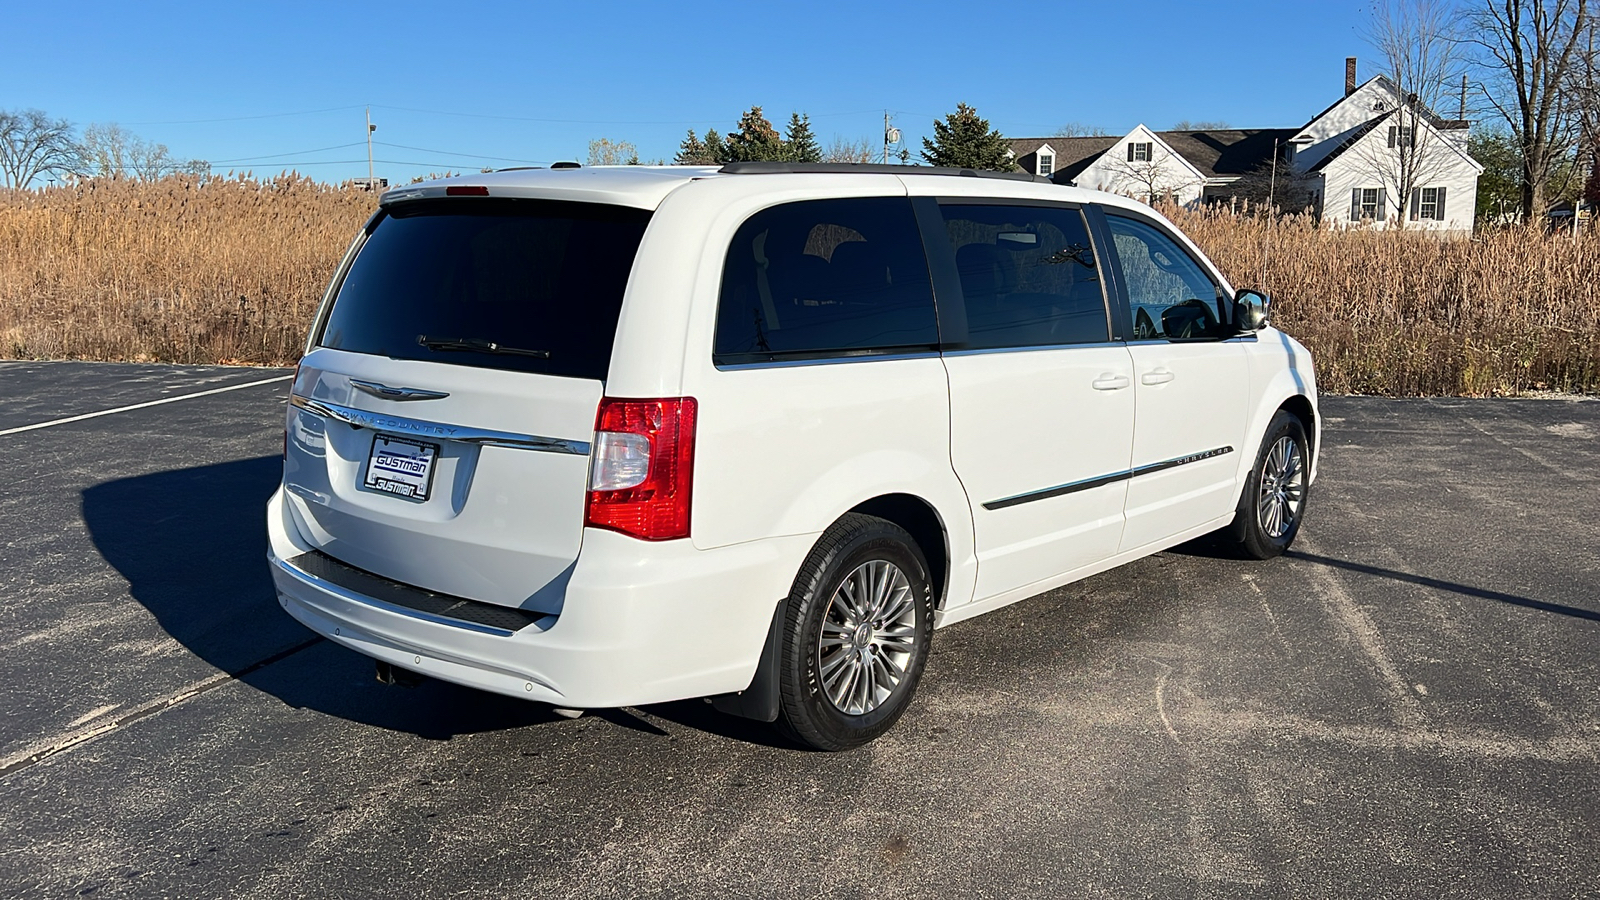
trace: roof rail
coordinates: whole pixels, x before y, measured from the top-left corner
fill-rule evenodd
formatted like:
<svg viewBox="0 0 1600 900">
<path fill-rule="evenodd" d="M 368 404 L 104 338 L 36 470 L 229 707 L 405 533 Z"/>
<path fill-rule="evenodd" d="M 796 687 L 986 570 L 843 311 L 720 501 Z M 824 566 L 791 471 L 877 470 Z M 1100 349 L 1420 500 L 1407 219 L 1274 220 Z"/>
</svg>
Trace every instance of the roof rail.
<svg viewBox="0 0 1600 900">
<path fill-rule="evenodd" d="M 721 174 L 845 174 L 849 173 L 868 174 L 926 175 L 993 178 L 1053 184 L 1049 178 L 1022 172 L 1001 172 L 961 168 L 868 163 L 813 163 L 746 161 L 727 163 L 718 170 Z"/>
</svg>

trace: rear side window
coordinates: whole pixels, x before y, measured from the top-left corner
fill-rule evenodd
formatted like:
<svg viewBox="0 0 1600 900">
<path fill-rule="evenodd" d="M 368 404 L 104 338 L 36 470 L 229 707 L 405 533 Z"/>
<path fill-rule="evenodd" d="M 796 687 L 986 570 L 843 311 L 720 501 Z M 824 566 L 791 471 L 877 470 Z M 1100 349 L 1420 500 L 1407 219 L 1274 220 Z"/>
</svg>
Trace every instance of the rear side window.
<svg viewBox="0 0 1600 900">
<path fill-rule="evenodd" d="M 714 349 L 714 363 L 727 364 L 937 349 L 938 333 L 930 276 L 912 208 L 907 198 L 863 198 L 808 201 L 774 207 L 755 214 L 739 228 L 729 248 L 722 281 Z"/>
<path fill-rule="evenodd" d="M 341 284 L 318 344 L 328 348 L 407 359 L 593 379 L 606 378 L 624 289 L 650 213 L 646 211 L 607 205 L 550 201 L 473 199 L 414 202 L 398 206 L 377 224 Z"/>
<path fill-rule="evenodd" d="M 969 333 L 968 348 L 983 349 L 1105 342 L 1109 340 L 1109 320 L 1100 270 L 1082 213 L 1075 208 L 998 205 L 944 205 L 940 206 L 953 247 L 965 305 Z"/>
</svg>

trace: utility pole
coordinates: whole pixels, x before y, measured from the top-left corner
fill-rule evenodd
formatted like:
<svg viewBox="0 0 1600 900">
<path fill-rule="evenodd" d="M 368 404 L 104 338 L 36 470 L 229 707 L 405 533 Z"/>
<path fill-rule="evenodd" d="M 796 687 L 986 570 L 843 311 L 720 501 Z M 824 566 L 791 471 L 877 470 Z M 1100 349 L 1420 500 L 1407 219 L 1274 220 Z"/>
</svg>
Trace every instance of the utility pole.
<svg viewBox="0 0 1600 900">
<path fill-rule="evenodd" d="M 884 134 L 882 158 L 882 164 L 888 164 L 890 119 L 888 111 L 884 110 Z"/>
<path fill-rule="evenodd" d="M 375 130 L 375 126 L 372 124 L 370 116 L 370 105 L 366 109 L 366 131 L 367 151 L 369 167 L 369 175 L 367 185 L 367 191 L 376 191 L 376 186 L 374 172 L 372 146 L 372 134 Z"/>
</svg>

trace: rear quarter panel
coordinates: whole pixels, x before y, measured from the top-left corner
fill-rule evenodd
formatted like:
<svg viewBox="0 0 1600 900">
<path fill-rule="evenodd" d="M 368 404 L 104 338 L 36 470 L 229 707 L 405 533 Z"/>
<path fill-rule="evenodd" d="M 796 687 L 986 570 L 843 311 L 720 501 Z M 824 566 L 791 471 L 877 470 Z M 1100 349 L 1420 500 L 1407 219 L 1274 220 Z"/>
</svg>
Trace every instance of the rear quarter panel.
<svg viewBox="0 0 1600 900">
<path fill-rule="evenodd" d="M 694 545 L 706 549 L 783 536 L 817 535 L 856 504 L 886 493 L 906 493 L 926 500 L 945 524 L 950 569 L 946 604 L 970 599 L 973 581 L 972 529 L 966 497 L 950 466 L 948 384 L 938 356 L 718 370 L 712 360 L 717 305 L 728 244 L 740 224 L 757 211 L 781 203 L 833 197 L 905 196 L 904 186 L 893 175 L 820 175 L 712 177 L 686 186 L 663 201 L 645 239 L 624 306 L 607 394 L 613 396 L 693 396 L 699 405 L 691 532 Z M 804 554 L 785 563 L 797 571 Z"/>
</svg>

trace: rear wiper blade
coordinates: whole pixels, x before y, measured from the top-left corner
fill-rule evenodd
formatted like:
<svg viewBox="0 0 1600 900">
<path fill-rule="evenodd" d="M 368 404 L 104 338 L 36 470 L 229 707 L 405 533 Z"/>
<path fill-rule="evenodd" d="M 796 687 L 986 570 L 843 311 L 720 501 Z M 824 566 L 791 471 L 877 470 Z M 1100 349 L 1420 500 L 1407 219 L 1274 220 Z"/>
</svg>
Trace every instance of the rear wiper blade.
<svg viewBox="0 0 1600 900">
<path fill-rule="evenodd" d="M 432 350 L 441 351 L 468 351 L 525 356 L 543 359 L 550 359 L 550 351 L 507 347 L 491 341 L 477 338 L 438 338 L 420 334 L 417 339 L 418 344 Z"/>
</svg>

